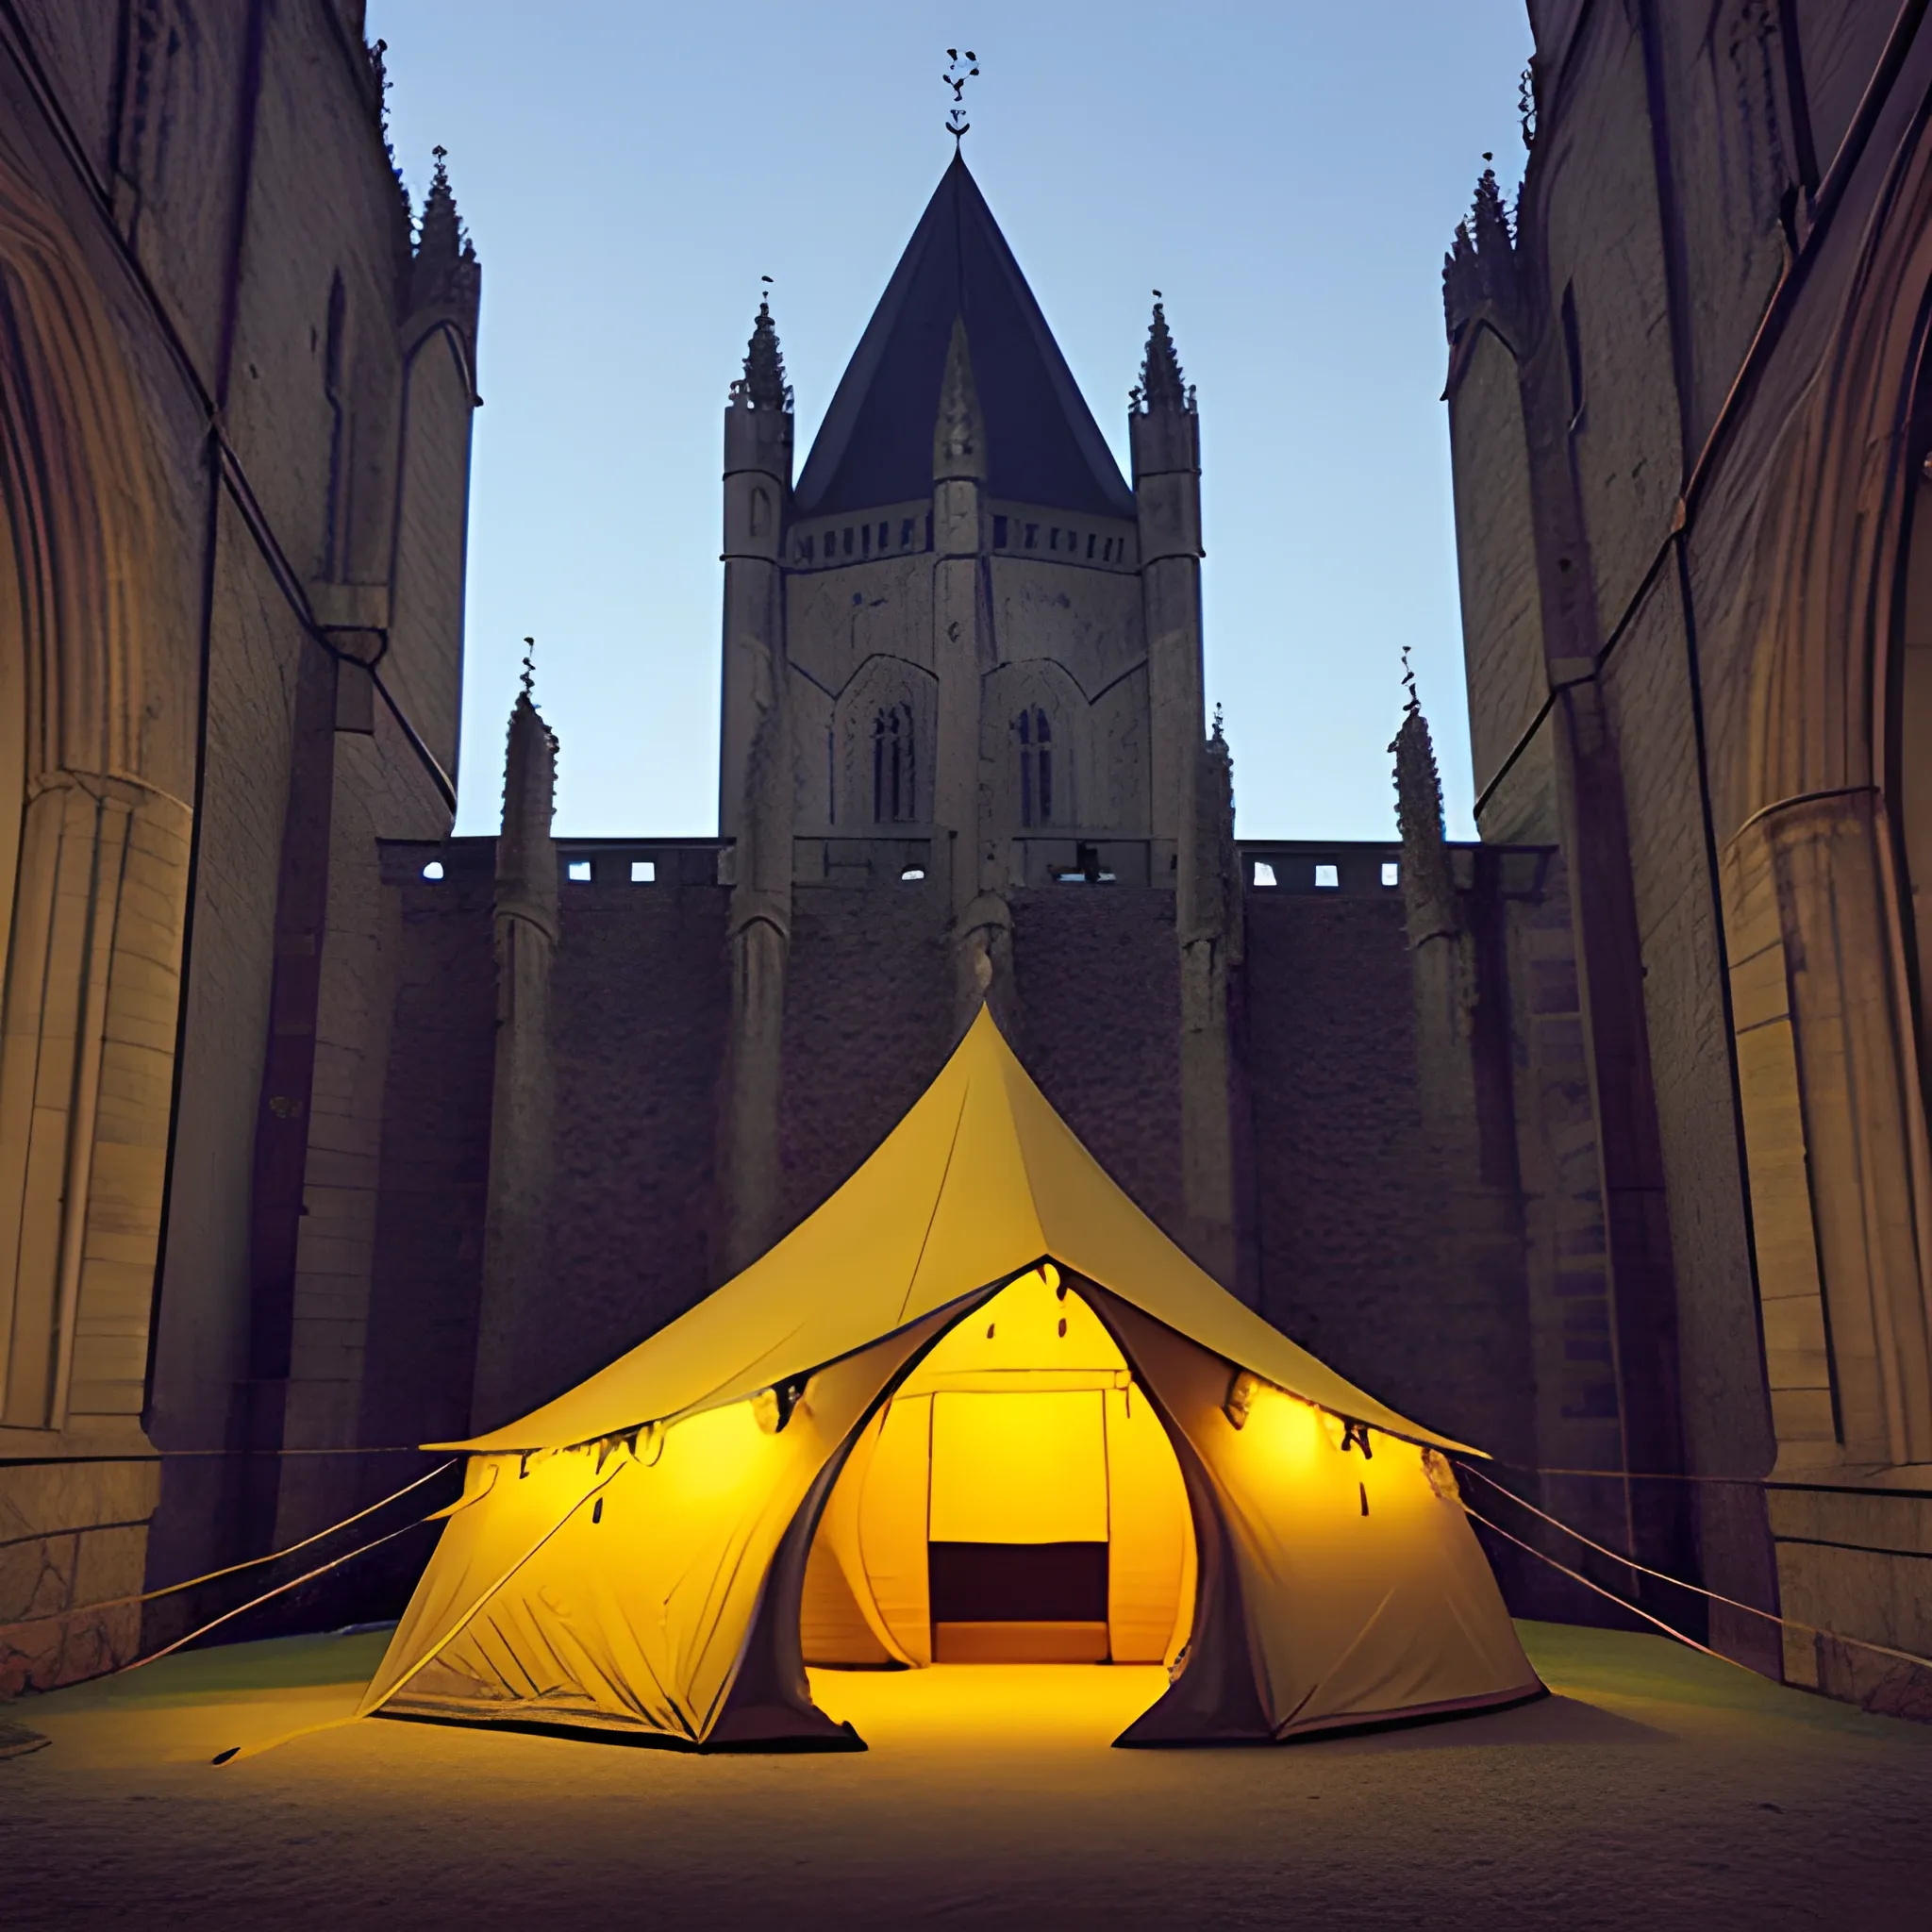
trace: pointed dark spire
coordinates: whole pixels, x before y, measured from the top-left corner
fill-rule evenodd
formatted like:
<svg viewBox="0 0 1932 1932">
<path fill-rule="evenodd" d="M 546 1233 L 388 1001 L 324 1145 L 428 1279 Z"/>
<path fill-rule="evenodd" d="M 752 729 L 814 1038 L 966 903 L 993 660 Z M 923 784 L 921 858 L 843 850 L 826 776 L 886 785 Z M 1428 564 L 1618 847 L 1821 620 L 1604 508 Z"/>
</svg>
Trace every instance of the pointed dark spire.
<svg viewBox="0 0 1932 1932">
<path fill-rule="evenodd" d="M 964 478 L 983 481 L 987 474 L 985 427 L 977 395 L 964 319 L 955 316 L 941 384 L 934 435 L 933 477 L 937 480 Z"/>
<path fill-rule="evenodd" d="M 1228 964 L 1239 960 L 1244 948 L 1241 865 L 1235 841 L 1235 798 L 1231 749 L 1226 740 L 1221 706 L 1216 706 L 1208 734 L 1201 741 L 1195 758 L 1191 855 L 1185 871 L 1186 901 L 1175 908 L 1183 947 L 1212 940 Z"/>
<path fill-rule="evenodd" d="M 445 305 L 456 308 L 474 325 L 480 283 L 480 271 L 475 250 L 458 215 L 446 165 L 446 149 L 435 147 L 435 169 L 419 222 L 410 286 L 411 308 Z"/>
<path fill-rule="evenodd" d="M 1473 222 L 1476 249 L 1479 256 L 1495 251 L 1506 257 L 1512 251 L 1514 243 L 1509 220 L 1493 167 L 1487 167 L 1478 181 L 1474 200 Z"/>
<path fill-rule="evenodd" d="M 1411 945 L 1457 929 L 1456 895 L 1446 839 L 1441 785 L 1430 730 L 1419 703 L 1414 675 L 1405 648 L 1403 681 L 1407 693 L 1402 724 L 1389 750 L 1394 756 L 1397 826 L 1402 844 L 1400 870 Z"/>
<path fill-rule="evenodd" d="M 1142 414 L 1163 409 L 1191 413 L 1195 408 L 1194 391 L 1186 384 L 1164 312 L 1164 305 L 1157 290 L 1139 388 L 1133 393 L 1134 408 Z"/>
<path fill-rule="evenodd" d="M 792 408 L 792 391 L 787 382 L 784 362 L 768 300 L 762 297 L 744 360 L 742 380 L 733 386 L 735 396 L 741 396 L 754 410 L 789 411 Z"/>
<path fill-rule="evenodd" d="M 558 741 L 536 707 L 529 688 L 518 691 L 508 720 L 502 831 L 497 849 L 497 914 L 525 918 L 543 928 L 554 941 L 557 926 L 557 871 L 552 838 Z"/>
<path fill-rule="evenodd" d="M 446 165 L 447 150 L 439 145 L 433 150 L 435 167 L 421 218 L 417 253 L 420 261 L 444 263 L 458 260 L 463 245 L 463 238 Z"/>
<path fill-rule="evenodd" d="M 1492 166 L 1487 167 L 1478 181 L 1470 216 L 1457 225 L 1451 250 L 1445 258 L 1443 273 L 1445 321 L 1451 341 L 1485 302 L 1508 314 L 1513 308 L 1516 292 L 1515 240 L 1509 216 Z"/>
<path fill-rule="evenodd" d="M 1132 520 L 1135 501 L 996 223 L 962 158 L 949 163 L 838 386 L 798 482 L 791 511 L 800 519 L 906 503 L 930 491 L 933 417 L 956 318 L 963 316 L 972 341 L 974 385 L 985 427 L 988 485 L 993 493 L 1016 502 Z"/>
<path fill-rule="evenodd" d="M 1451 342 L 1484 300 L 1480 271 L 1468 221 L 1464 220 L 1456 228 L 1451 250 L 1445 255 L 1442 274 L 1445 325 Z"/>
</svg>

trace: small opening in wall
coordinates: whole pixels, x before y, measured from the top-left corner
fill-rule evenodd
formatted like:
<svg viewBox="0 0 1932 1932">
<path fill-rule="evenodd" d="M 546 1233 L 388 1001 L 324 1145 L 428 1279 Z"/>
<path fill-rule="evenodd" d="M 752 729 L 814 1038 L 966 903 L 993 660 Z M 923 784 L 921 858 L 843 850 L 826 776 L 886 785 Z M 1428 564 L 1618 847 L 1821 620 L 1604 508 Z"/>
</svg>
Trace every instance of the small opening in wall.
<svg viewBox="0 0 1932 1932">
<path fill-rule="evenodd" d="M 590 882 L 592 877 L 592 862 L 587 858 L 567 861 L 567 877 L 574 882 Z"/>
<path fill-rule="evenodd" d="M 441 881 L 445 875 L 444 866 L 441 860 L 430 860 L 423 866 L 421 875 L 424 879 L 433 881 Z"/>
<path fill-rule="evenodd" d="M 1585 400 L 1583 363 L 1573 282 L 1566 287 L 1560 299 L 1559 321 L 1564 350 L 1569 390 L 1570 414 L 1569 428 L 1574 434 L 1581 425 Z"/>
<path fill-rule="evenodd" d="M 1400 884 L 1400 869 L 1397 861 L 1384 861 L 1380 868 L 1380 882 L 1384 888 L 1394 888 Z"/>
<path fill-rule="evenodd" d="M 644 859 L 630 861 L 629 876 L 632 883 L 654 883 L 656 879 L 655 860 Z"/>
<path fill-rule="evenodd" d="M 1274 887 L 1278 883 L 1272 862 L 1257 860 L 1253 866 L 1253 884 L 1257 887 Z"/>
<path fill-rule="evenodd" d="M 1056 868 L 1054 875 L 1058 883 L 1116 883 L 1117 875 L 1112 870 L 1103 869 L 1097 845 L 1081 842 L 1075 845 L 1074 868 L 1071 869 Z"/>
<path fill-rule="evenodd" d="M 1317 890 L 1340 890 L 1339 865 L 1331 863 L 1317 863 L 1314 869 L 1314 883 Z"/>
<path fill-rule="evenodd" d="M 993 544 L 996 549 L 1006 549 L 1008 543 L 1008 520 L 1006 515 L 996 514 L 993 518 Z"/>
<path fill-rule="evenodd" d="M 916 882 L 924 880 L 925 874 L 923 868 L 917 867 L 908 867 L 901 871 L 900 876 L 901 882 Z"/>
</svg>

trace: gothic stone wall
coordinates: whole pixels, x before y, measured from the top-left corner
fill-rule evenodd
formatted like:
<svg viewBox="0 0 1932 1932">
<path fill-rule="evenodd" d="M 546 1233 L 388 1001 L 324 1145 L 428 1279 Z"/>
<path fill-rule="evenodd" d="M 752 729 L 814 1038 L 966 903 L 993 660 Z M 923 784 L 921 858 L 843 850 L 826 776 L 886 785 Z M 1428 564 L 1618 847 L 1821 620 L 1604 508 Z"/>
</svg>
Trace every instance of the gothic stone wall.
<svg viewBox="0 0 1932 1932">
<path fill-rule="evenodd" d="M 1523 1351 L 1521 1297 L 1494 1280 L 1481 1240 L 1443 1237 L 1470 1158 L 1423 1120 L 1418 1052 L 1469 1053 L 1456 1042 L 1420 1045 L 1400 895 L 1252 891 L 1239 1034 L 1262 1312 L 1353 1377 L 1435 1425 L 1486 1441 L 1532 1438 L 1529 1392 L 1508 1366 Z M 660 1326 L 719 1284 L 715 1115 L 729 996 L 725 889 L 715 884 L 715 850 L 693 845 L 670 858 L 657 846 L 658 879 L 632 885 L 627 852 L 599 847 L 591 882 L 565 882 L 553 992 L 558 1081 L 554 1292 L 531 1311 L 525 1348 L 530 1402 L 544 1400 Z M 466 1413 L 492 1050 L 489 902 L 491 841 L 387 848 L 408 948 L 391 1052 L 365 1440 L 405 1441 L 449 1433 Z M 949 948 L 941 895 L 918 883 L 797 888 L 789 964 L 781 1131 L 788 1226 L 806 1217 L 855 1170 L 916 1099 L 951 1051 Z M 1179 1226 L 1177 983 L 1172 895 L 1153 889 L 1066 884 L 1013 895 L 1018 1049 L 1046 1093 L 1102 1162 L 1159 1224 Z M 419 877 L 432 852 L 446 865 L 442 882 Z"/>
<path fill-rule="evenodd" d="M 114 1213 L 90 1235 L 72 1370 L 42 1422 L 7 1418 L 9 1453 L 75 1457 L 230 1447 L 250 1341 L 249 1207 L 299 660 L 315 653 L 300 610 L 389 584 L 402 371 L 395 289 L 409 245 L 356 1 L 252 9 L 186 3 L 84 7 L 24 0 L 0 25 L 0 173 L 7 175 L 6 275 L 32 328 L 9 330 L 10 444 L 39 436 L 55 514 L 33 568 L 59 622 L 35 648 L 58 715 L 127 736 L 86 747 L 62 725 L 47 774 L 108 774 L 175 826 L 171 854 L 144 830 L 130 841 L 125 884 L 119 864 L 75 863 L 93 883 L 89 919 L 113 948 L 104 1078 L 67 1090 L 100 1102 L 90 1201 Z M 0 1620 L 60 1610 L 180 1577 L 237 1554 L 233 1457 L 172 1459 L 162 1484 L 151 1461 L 13 1471 L 0 1484 Z M 380 979 L 376 933 L 366 932 L 323 1016 L 313 1213 L 303 1228 L 307 1297 L 297 1309 L 294 1428 L 318 1441 L 351 1424 L 361 1367 L 354 1284 L 373 1107 L 354 1070 L 383 1053 L 359 1028 L 360 991 Z M 448 813 L 391 719 L 341 758 L 343 816 L 360 832 L 441 834 Z M 74 1618 L 0 1645 L 0 1688 L 84 1675 L 128 1652 L 142 1619 L 116 1611 L 103 1624 Z M 400 548 L 459 590 L 463 451 L 449 439 L 416 464 Z M 433 632 L 443 654 L 423 662 L 402 708 L 432 736 L 453 712 L 461 604 L 407 584 L 417 658 Z M 15 1001 L 8 1024 L 25 1037 L 94 970 L 56 956 L 48 1001 Z M 227 491 L 211 498 L 209 421 L 218 423 Z M 332 311 L 348 345 L 332 374 L 327 347 Z M 338 879 L 345 917 L 368 879 Z M 195 1607 L 176 1597 L 156 1613 L 162 1625 Z M 448 419 L 467 429 L 467 383 Z"/>
</svg>

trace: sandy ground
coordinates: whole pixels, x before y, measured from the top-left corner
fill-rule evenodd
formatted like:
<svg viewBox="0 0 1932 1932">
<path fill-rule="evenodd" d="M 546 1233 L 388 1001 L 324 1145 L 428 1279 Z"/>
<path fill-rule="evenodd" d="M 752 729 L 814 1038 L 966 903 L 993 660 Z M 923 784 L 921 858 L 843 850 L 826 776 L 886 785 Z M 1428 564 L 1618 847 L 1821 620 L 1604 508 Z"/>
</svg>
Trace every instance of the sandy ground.
<svg viewBox="0 0 1932 1932">
<path fill-rule="evenodd" d="M 0 1762 L 0 1924 L 6 1927 L 546 1926 L 1035 1926 L 1601 1927 L 1932 1926 L 1932 1731 L 1782 1690 L 1657 1639 L 1526 1624 L 1524 1638 L 1555 1697 L 1520 1709 L 1436 1726 L 1275 1749 L 1116 1752 L 1107 1742 L 1160 1688 L 1157 1671 L 946 1667 L 919 1674 L 813 1674 L 821 1704 L 853 1720 L 873 1748 L 862 1756 L 698 1757 L 572 1740 L 344 1717 L 383 1644 L 381 1636 L 288 1641 L 184 1656 L 119 1680 L 0 1707 L 52 1739 L 48 1748 Z"/>
</svg>

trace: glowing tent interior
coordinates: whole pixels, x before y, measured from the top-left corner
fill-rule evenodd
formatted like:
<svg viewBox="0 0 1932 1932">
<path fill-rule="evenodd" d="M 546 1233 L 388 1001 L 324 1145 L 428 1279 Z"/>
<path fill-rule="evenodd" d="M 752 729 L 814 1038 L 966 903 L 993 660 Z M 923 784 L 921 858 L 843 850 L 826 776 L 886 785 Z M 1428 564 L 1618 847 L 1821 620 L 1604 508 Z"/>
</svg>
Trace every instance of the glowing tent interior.
<svg viewBox="0 0 1932 1932">
<path fill-rule="evenodd" d="M 984 1011 L 924 1096 L 844 1188 L 757 1262 L 645 1343 L 522 1421 L 454 1447 L 467 1453 L 465 1487 L 360 1708 L 369 1713 L 564 1725 L 703 1747 L 858 1743 L 813 1705 L 805 1663 L 916 1667 L 935 1661 L 1168 1661 L 1171 1685 L 1118 1743 L 1264 1742 L 1335 1728 L 1497 1707 L 1541 1693 L 1441 1453 L 1462 1446 L 1406 1421 L 1299 1349 L 1196 1268 L 1105 1174 L 1038 1091 Z"/>
</svg>

